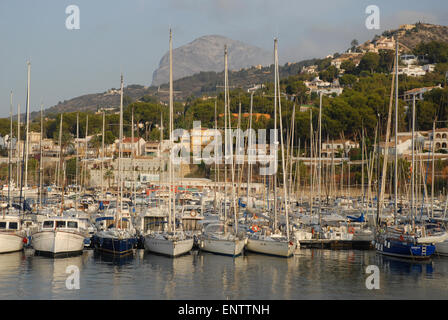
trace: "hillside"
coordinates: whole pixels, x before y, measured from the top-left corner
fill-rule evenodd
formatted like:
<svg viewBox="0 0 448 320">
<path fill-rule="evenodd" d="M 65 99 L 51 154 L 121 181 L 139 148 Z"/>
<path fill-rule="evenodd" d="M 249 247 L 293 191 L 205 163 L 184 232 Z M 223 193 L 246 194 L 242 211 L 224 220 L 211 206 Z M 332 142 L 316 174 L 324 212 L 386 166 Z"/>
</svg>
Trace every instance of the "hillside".
<svg viewBox="0 0 448 320">
<path fill-rule="evenodd" d="M 413 25 L 404 25 L 395 30 L 385 31 L 382 36 L 376 36 L 372 41 L 368 41 L 360 46 L 361 48 L 380 39 L 388 38 L 399 35 L 400 43 L 411 52 L 420 42 L 439 41 L 448 42 L 448 27 L 436 25 L 417 23 Z M 175 100 L 182 101 L 192 96 L 214 95 L 222 90 L 224 76 L 222 71 L 199 72 L 199 73 L 178 79 L 174 81 Z M 119 95 L 117 91 L 109 90 L 103 93 L 89 94 L 61 102 L 45 111 L 46 114 L 63 112 L 84 111 L 95 111 L 102 107 L 119 107 Z M 263 67 L 259 66 L 229 72 L 229 83 L 232 88 L 238 87 L 244 90 L 260 84 L 273 81 L 273 66 Z M 125 88 L 124 94 L 133 101 L 141 99 L 146 94 L 164 102 L 168 102 L 168 84 L 147 87 L 139 85 L 131 85 Z M 280 77 L 284 78 L 299 73 L 303 67 L 309 66 L 318 63 L 321 59 L 312 59 L 294 63 L 289 63 L 280 67 Z M 215 62 L 222 67 L 223 53 L 221 48 Z M 230 53 L 230 64 L 235 63 Z M 31 117 L 39 115 L 37 113 L 33 113 Z"/>
</svg>

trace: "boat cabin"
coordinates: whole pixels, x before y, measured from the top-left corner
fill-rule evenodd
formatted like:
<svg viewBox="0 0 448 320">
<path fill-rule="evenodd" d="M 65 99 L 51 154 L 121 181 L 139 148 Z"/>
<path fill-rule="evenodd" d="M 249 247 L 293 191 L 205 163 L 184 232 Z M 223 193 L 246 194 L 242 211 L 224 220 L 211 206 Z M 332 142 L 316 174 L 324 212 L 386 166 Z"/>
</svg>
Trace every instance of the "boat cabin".
<svg viewBox="0 0 448 320">
<path fill-rule="evenodd" d="M 71 218 L 57 217 L 53 217 L 55 218 L 47 218 L 42 221 L 41 226 L 41 230 L 53 230 L 57 229 L 68 230 L 74 231 L 72 230 L 79 230 L 80 226 L 79 227 L 79 223 L 80 222 L 75 219 Z"/>
<path fill-rule="evenodd" d="M 19 230 L 21 229 L 21 225 L 20 220 L 18 217 L 10 217 L 4 216 L 6 217 L 0 217 L 0 231 L 14 231 Z"/>
<path fill-rule="evenodd" d="M 98 230 L 106 230 L 112 228 L 128 229 L 130 227 L 130 223 L 128 218 L 124 217 L 121 218 L 121 224 L 119 220 L 117 226 L 116 220 L 114 216 L 104 216 L 96 218 L 95 223 L 96 226 Z"/>
</svg>

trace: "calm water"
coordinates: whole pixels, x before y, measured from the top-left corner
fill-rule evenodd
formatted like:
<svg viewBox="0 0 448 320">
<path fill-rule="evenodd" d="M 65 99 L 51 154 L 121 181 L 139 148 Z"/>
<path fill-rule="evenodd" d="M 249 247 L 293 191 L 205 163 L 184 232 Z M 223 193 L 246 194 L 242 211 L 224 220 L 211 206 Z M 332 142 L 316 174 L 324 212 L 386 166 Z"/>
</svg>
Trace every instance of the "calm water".
<svg viewBox="0 0 448 320">
<path fill-rule="evenodd" d="M 340 251 L 301 249 L 293 258 L 285 259 L 248 253 L 244 256 L 235 258 L 197 252 L 174 259 L 146 253 L 138 249 L 132 257 L 119 261 L 114 261 L 110 258 L 96 255 L 93 251 L 85 251 L 82 256 L 56 259 L 34 256 L 34 252 L 29 249 L 24 252 L 0 255 L 0 299 L 7 299 L 386 299 L 390 298 L 405 299 L 448 299 L 448 258 L 434 257 L 430 263 L 413 263 L 379 256 L 373 251 Z M 366 267 L 372 264 L 378 266 L 380 271 L 380 290 L 369 290 L 365 288 Z M 80 290 L 67 290 L 65 283 L 68 275 L 66 267 L 74 264 L 80 269 Z"/>
</svg>

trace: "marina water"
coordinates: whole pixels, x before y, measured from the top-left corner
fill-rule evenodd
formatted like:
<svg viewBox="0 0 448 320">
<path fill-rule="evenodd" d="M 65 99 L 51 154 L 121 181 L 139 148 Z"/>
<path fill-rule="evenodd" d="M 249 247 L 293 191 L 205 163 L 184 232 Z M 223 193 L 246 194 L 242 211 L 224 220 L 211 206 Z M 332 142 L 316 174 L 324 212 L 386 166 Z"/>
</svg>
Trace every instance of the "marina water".
<svg viewBox="0 0 448 320">
<path fill-rule="evenodd" d="M 429 262 L 412 262 L 378 255 L 374 251 L 302 249 L 297 250 L 294 256 L 288 259 L 248 253 L 242 256 L 234 258 L 195 251 L 174 259 L 138 250 L 131 256 L 117 260 L 109 256 L 99 255 L 91 250 L 84 251 L 81 256 L 64 258 L 51 258 L 35 256 L 33 250 L 0 255 L 0 299 L 151 299 L 192 299 L 197 300 L 220 299 L 368 299 L 448 299 L 448 258 L 434 256 Z M 367 289 L 366 280 L 369 275 L 365 269 L 370 265 L 378 265 L 380 276 L 380 289 Z M 68 266 L 76 266 L 79 270 L 79 289 L 67 290 L 66 281 L 71 274 L 66 272 Z"/>
</svg>

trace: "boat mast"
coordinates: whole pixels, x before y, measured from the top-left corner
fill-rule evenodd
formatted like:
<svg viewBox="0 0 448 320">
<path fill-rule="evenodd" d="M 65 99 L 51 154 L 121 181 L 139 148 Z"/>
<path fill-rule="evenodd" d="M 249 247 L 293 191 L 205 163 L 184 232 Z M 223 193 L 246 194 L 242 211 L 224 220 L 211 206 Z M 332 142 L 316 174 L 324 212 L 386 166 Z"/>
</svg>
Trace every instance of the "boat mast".
<svg viewBox="0 0 448 320">
<path fill-rule="evenodd" d="M 435 140 L 434 142 L 435 134 L 435 129 L 437 118 L 438 117 L 436 117 L 433 123 L 433 130 L 432 149 L 432 161 L 431 180 L 431 218 L 434 218 L 434 178 L 435 162 L 434 164 L 435 158 L 434 151 L 435 153 Z"/>
<path fill-rule="evenodd" d="M 102 149 L 101 168 L 101 193 L 104 200 L 104 185 L 103 180 L 104 180 L 103 176 L 104 162 L 104 149 L 105 131 L 105 113 L 103 110 L 102 115 Z"/>
<path fill-rule="evenodd" d="M 29 143 L 29 132 L 30 104 L 30 76 L 31 64 L 28 60 L 27 64 L 28 68 L 27 90 L 26 113 L 26 143 L 25 148 L 26 152 L 25 153 L 25 183 L 24 200 L 26 200 L 26 196 L 25 196 L 27 185 L 28 187 L 28 163 Z"/>
<path fill-rule="evenodd" d="M 64 175 L 63 170 L 63 160 L 62 155 L 63 151 L 62 144 L 62 129 L 63 117 L 63 113 L 61 113 L 60 121 L 59 136 L 59 142 L 58 140 L 59 148 L 59 166 L 60 170 L 59 171 L 59 176 L 61 173 L 62 170 L 62 175 Z M 63 208 L 64 204 L 64 198 L 63 181 L 61 181 L 60 182 L 59 177 L 58 175 L 58 180 L 59 184 L 61 187 L 61 206 L 60 213 L 62 217 Z M 62 179 L 63 180 L 63 176 Z"/>
<path fill-rule="evenodd" d="M 276 37 L 274 40 L 274 137 L 275 153 L 275 162 L 277 159 L 277 146 L 278 142 L 277 127 L 277 97 L 278 93 L 277 92 L 278 88 L 277 84 L 278 80 L 277 65 L 278 61 L 277 60 L 277 49 L 278 43 Z M 274 234 L 277 229 L 278 222 L 277 219 L 277 192 L 276 188 L 277 184 L 277 173 L 273 174 L 274 207 L 274 226 L 273 224 Z M 277 169 L 277 161 L 275 167 Z M 282 131 L 281 134 L 282 136 Z M 271 144 L 272 146 L 272 141 Z"/>
<path fill-rule="evenodd" d="M 394 192 L 395 196 L 394 207 L 394 221 L 396 225 L 396 217 L 398 210 L 398 152 L 397 148 L 398 144 L 398 137 L 397 139 L 398 133 L 398 35 L 396 38 L 396 48 L 395 52 L 396 56 L 395 57 L 396 61 L 395 66 L 395 155 L 394 178 Z"/>
<path fill-rule="evenodd" d="M 251 135 L 252 129 L 252 123 L 253 103 L 253 98 L 254 92 L 251 93 L 250 103 L 249 124 L 248 145 L 247 151 L 248 157 L 247 180 L 247 188 L 246 193 L 247 201 L 246 206 L 248 210 L 249 208 L 249 192 L 251 180 L 251 171 L 252 165 L 251 167 L 252 147 L 252 133 Z"/>
<path fill-rule="evenodd" d="M 87 168 L 88 150 L 88 113 L 86 116 L 86 124 L 85 143 L 85 154 L 84 159 L 85 159 L 83 167 L 84 168 L 83 175 L 83 188 L 84 192 L 86 191 L 87 181 Z"/>
<path fill-rule="evenodd" d="M 173 120 L 174 115 L 173 104 L 173 67 L 172 44 L 172 31 L 170 28 L 169 47 L 169 62 L 170 66 L 169 79 L 169 104 L 170 114 L 169 123 L 170 145 L 170 153 L 173 146 L 173 131 L 174 127 Z M 169 156 L 169 164 L 168 162 L 169 168 L 169 227 L 168 231 L 175 231 L 175 200 L 173 196 L 173 175 L 172 160 Z"/>
<path fill-rule="evenodd" d="M 42 208 L 43 187 L 43 151 L 42 147 L 43 133 L 43 105 L 41 102 L 40 118 L 41 116 L 41 123 L 40 144 L 40 157 L 39 182 L 39 210 L 43 209 Z"/>
<path fill-rule="evenodd" d="M 76 187 L 75 196 L 75 209 L 78 210 L 78 194 L 79 190 L 78 183 L 79 167 L 78 169 L 79 161 L 79 116 L 79 111 L 77 114 L 76 133 L 76 139 L 77 143 L 76 150 L 76 162 L 75 167 L 76 165 L 75 173 L 76 171 L 75 182 Z"/>
<path fill-rule="evenodd" d="M 225 232 L 227 227 L 227 189 L 227 160 L 229 145 L 227 130 L 227 114 L 228 106 L 227 108 L 228 100 L 227 102 L 228 94 L 227 96 L 228 78 L 228 71 L 227 44 L 224 47 L 224 56 L 225 68 L 224 73 L 225 77 L 224 82 L 225 82 L 224 101 L 225 99 L 224 108 L 224 115 L 225 121 L 224 125 L 225 143 L 225 151 L 224 174 L 224 224 Z"/>
<path fill-rule="evenodd" d="M 120 113 L 119 136 L 119 149 L 118 164 L 119 188 L 117 189 L 118 197 L 117 209 L 118 213 L 117 226 L 121 228 L 122 223 L 121 219 L 122 209 L 122 177 L 121 170 L 122 172 L 121 163 L 122 152 L 123 136 L 123 74 L 121 74 L 121 79 L 120 102 Z"/>
<path fill-rule="evenodd" d="M 131 163 L 132 169 L 133 179 L 132 188 L 134 203 L 134 205 L 136 200 L 135 187 L 135 168 L 134 163 L 135 151 L 133 147 L 132 149 L 132 160 L 131 158 L 132 165 Z M 134 107 L 132 107 L 131 126 L 131 136 L 132 144 L 134 144 Z M 139 148 L 139 144 L 137 141 L 137 148 Z"/>
<path fill-rule="evenodd" d="M 214 154 L 215 158 L 214 164 L 215 168 L 215 179 L 214 198 L 214 211 L 216 214 L 217 204 L 217 182 L 219 174 L 217 160 L 218 155 L 217 154 L 216 149 L 217 149 L 215 144 Z M 215 134 L 216 136 L 218 131 L 217 126 L 217 99 L 215 99 L 214 117 L 215 117 Z M 216 140 L 215 143 L 217 143 Z"/>
<path fill-rule="evenodd" d="M 412 154 L 412 158 L 411 169 L 412 167 L 411 176 L 411 213 L 412 225 L 414 229 L 414 206 L 415 180 L 415 149 L 415 144 L 414 140 L 415 140 L 414 134 L 415 126 L 415 95 L 413 95 L 412 117 L 412 135 L 411 142 Z"/>
<path fill-rule="evenodd" d="M 287 239 L 289 242 L 289 223 L 288 210 L 287 185 L 286 174 L 287 170 L 285 164 L 285 155 L 283 138 L 282 117 L 281 100 L 279 78 L 277 75 L 277 83 L 275 84 L 276 88 L 278 85 L 278 96 L 279 116 L 280 130 L 281 146 L 282 160 L 283 180 L 284 202 L 285 207 L 286 225 L 286 233 Z M 277 39 L 274 40 L 275 46 L 275 71 L 278 75 L 278 58 L 277 43 Z M 278 116 L 275 114 L 275 118 Z"/>
<path fill-rule="evenodd" d="M 10 97 L 10 132 L 9 143 L 8 162 L 8 196 L 9 210 L 10 210 L 12 206 L 11 195 L 10 197 L 11 191 L 11 172 L 12 166 L 11 162 L 12 144 L 12 133 L 13 135 L 12 128 L 13 130 L 12 122 L 12 118 L 13 98 L 13 93 L 11 90 Z"/>
<path fill-rule="evenodd" d="M 318 154 L 319 158 L 318 163 L 319 168 L 318 169 L 318 192 L 319 202 L 318 211 L 319 227 L 321 224 L 321 186 L 322 172 L 321 151 L 322 127 L 322 92 L 320 92 L 319 116 L 319 125 L 318 123 L 319 129 L 319 135 Z"/>
<path fill-rule="evenodd" d="M 17 183 L 16 182 L 17 187 L 21 186 L 20 167 L 20 158 L 21 154 L 20 141 L 20 122 L 21 118 L 20 109 L 20 102 L 18 105 L 18 111 L 17 120 L 18 118 L 17 127 L 17 140 L 16 149 L 17 157 L 16 161 L 17 173 L 16 177 Z"/>
</svg>

